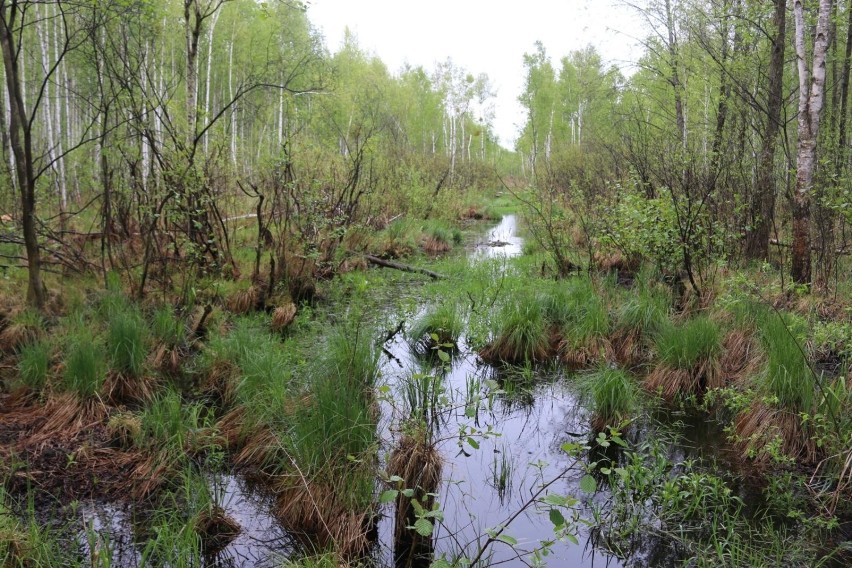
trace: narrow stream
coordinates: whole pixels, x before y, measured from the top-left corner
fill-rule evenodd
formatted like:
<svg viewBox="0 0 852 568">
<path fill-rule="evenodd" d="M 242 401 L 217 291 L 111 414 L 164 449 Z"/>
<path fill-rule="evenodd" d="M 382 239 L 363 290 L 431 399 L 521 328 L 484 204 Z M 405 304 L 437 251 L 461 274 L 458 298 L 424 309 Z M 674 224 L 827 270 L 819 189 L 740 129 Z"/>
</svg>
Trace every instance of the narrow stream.
<svg viewBox="0 0 852 568">
<path fill-rule="evenodd" d="M 593 505 L 603 506 L 608 496 L 604 489 L 590 495 L 580 490 L 580 479 L 586 474 L 584 463 L 566 454 L 560 447 L 565 443 L 586 443 L 589 438 L 589 413 L 562 371 L 556 368 L 529 369 L 523 383 L 531 386 L 516 395 L 496 394 L 475 413 L 466 412 L 471 395 L 485 396 L 514 381 L 505 371 L 482 363 L 462 336 L 457 350 L 444 370 L 442 400 L 431 420 L 443 464 L 437 499 L 443 514 L 430 545 L 436 556 L 474 555 L 490 531 L 512 520 L 502 533 L 518 542 L 513 547 L 498 541 L 488 548 L 489 562 L 507 566 L 528 566 L 518 555 L 539 547 L 544 540 L 553 538 L 553 525 L 546 512 L 529 505 L 531 495 L 544 483 L 554 481 L 547 491 L 579 498 L 578 513 L 586 519 Z M 240 525 L 240 535 L 205 564 L 209 566 L 238 568 L 279 566 L 295 549 L 290 539 L 272 515 L 271 500 L 248 486 L 240 477 L 211 475 L 211 489 L 224 511 Z M 398 441 L 398 427 L 406 418 L 403 403 L 406 380 L 424 369 L 423 358 L 400 333 L 384 345 L 392 357 L 382 356 L 381 380 L 390 394 L 382 404 L 382 420 L 378 427 L 384 461 Z M 79 525 L 109 540 L 114 566 L 138 566 L 144 541 L 135 536 L 130 508 L 106 503 L 88 503 L 78 508 Z M 557 541 L 546 561 L 549 566 L 594 567 L 670 565 L 666 550 L 655 550 L 655 541 L 646 538 L 627 561 L 594 547 L 594 531 L 582 528 L 576 544 Z M 470 262 L 503 262 L 522 253 L 523 240 L 518 234 L 518 219 L 509 214 L 478 241 L 469 255 Z M 381 506 L 375 557 L 377 566 L 394 566 L 394 502 Z M 721 433 L 707 427 L 695 429 L 700 437 L 692 447 L 671 447 L 671 459 L 677 462 L 720 445 Z M 634 441 L 653 434 L 635 423 L 629 434 Z M 85 552 L 89 547 L 83 530 L 78 539 Z M 424 300 L 416 310 L 420 316 L 430 307 Z M 675 422 L 673 428 L 691 428 Z"/>
<path fill-rule="evenodd" d="M 492 562 L 507 566 L 526 566 L 516 554 L 538 548 L 543 540 L 553 537 L 553 526 L 546 513 L 524 504 L 542 483 L 559 478 L 549 491 L 580 497 L 579 480 L 586 471 L 560 448 L 563 443 L 586 441 L 568 434 L 588 431 L 588 414 L 557 371 L 536 370 L 531 382 L 538 386 L 518 397 L 496 396 L 490 408 L 471 417 L 465 413 L 465 399 L 470 395 L 470 384 L 498 386 L 504 381 L 498 369 L 482 363 L 461 336 L 458 351 L 444 377 L 445 400 L 436 421 L 438 445 L 443 461 L 443 477 L 438 499 L 445 517 L 434 537 L 435 554 L 451 558 L 463 550 L 469 558 L 487 537 L 487 531 L 503 524 L 517 511 L 524 509 L 503 532 L 519 543 L 513 547 L 497 542 L 490 550 Z M 515 215 L 507 215 L 478 242 L 469 257 L 472 262 L 501 262 L 522 254 L 523 240 L 518 234 L 518 221 Z M 395 400 L 403 400 L 404 380 L 413 373 L 422 371 L 422 362 L 406 339 L 397 337 L 385 346 L 397 360 L 387 359 L 382 369 L 383 378 L 395 393 Z M 547 563 L 553 566 L 622 566 L 615 557 L 605 555 L 584 544 L 556 544 Z M 393 512 L 391 504 L 379 526 L 382 566 L 392 566 Z M 459 433 L 473 429 L 487 432 L 490 427 L 496 434 L 475 438 L 478 450 L 465 441 L 459 444 Z M 397 425 L 402 418 L 400 409 L 392 409 L 385 405 L 385 414 Z M 423 304 L 420 315 L 428 308 Z"/>
</svg>

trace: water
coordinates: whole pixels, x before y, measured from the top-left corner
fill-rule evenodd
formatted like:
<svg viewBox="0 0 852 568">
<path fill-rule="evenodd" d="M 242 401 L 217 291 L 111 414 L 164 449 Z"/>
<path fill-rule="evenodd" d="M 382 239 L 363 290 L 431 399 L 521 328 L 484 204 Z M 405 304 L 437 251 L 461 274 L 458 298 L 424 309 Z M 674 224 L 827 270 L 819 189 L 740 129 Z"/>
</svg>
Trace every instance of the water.
<svg viewBox="0 0 852 568">
<path fill-rule="evenodd" d="M 562 443 L 585 441 L 569 435 L 587 430 L 588 414 L 574 393 L 565 387 L 558 372 L 546 373 L 539 371 L 527 378 L 538 385 L 518 397 L 499 396 L 473 416 L 466 414 L 465 401 L 470 392 L 469 381 L 496 389 L 504 381 L 496 369 L 480 363 L 463 338 L 459 339 L 459 349 L 443 379 L 446 400 L 436 420 L 438 445 L 443 461 L 443 478 L 438 497 L 445 519 L 435 532 L 434 547 L 436 554 L 451 558 L 460 552 L 472 558 L 487 538 L 487 531 L 503 525 L 518 512 L 502 533 L 518 541 L 515 548 L 498 542 L 489 548 L 491 562 L 507 566 L 527 566 L 517 553 L 541 547 L 541 540 L 554 537 L 553 525 L 547 513 L 528 503 L 532 494 L 544 483 L 556 480 L 547 491 L 563 495 L 580 496 L 579 480 L 585 473 L 584 465 L 561 450 Z M 517 234 L 517 217 L 508 214 L 477 243 L 470 256 L 472 261 L 506 260 L 521 254 L 524 240 Z M 397 401 L 403 400 L 404 379 L 423 368 L 418 356 L 404 338 L 397 337 L 385 345 L 396 360 L 388 359 L 381 372 Z M 590 546 L 557 543 L 546 561 L 553 566 L 622 566 L 616 557 L 602 554 Z M 380 556 L 382 565 L 392 565 L 392 552 L 394 513 L 392 504 L 387 506 L 379 528 Z M 386 404 L 384 410 L 391 423 L 384 426 L 387 433 L 404 418 L 405 411 L 396 404 Z M 488 431 L 489 427 L 497 434 L 473 437 L 478 449 L 459 436 L 459 432 Z M 590 535 L 580 533 L 581 542 L 588 541 Z M 489 387 L 485 386 L 481 393 L 488 396 Z"/>
<path fill-rule="evenodd" d="M 580 480 L 586 473 L 584 461 L 568 455 L 560 448 L 565 442 L 584 443 L 589 440 L 589 412 L 560 370 L 535 369 L 520 377 L 507 377 L 505 372 L 481 363 L 463 337 L 443 377 L 443 402 L 431 420 L 443 464 L 441 483 L 436 493 L 444 517 L 428 546 L 439 556 L 474 555 L 487 538 L 488 531 L 508 523 L 503 533 L 518 542 L 514 547 L 498 542 L 489 547 L 490 562 L 506 566 L 526 566 L 528 561 L 517 556 L 540 546 L 542 541 L 553 537 L 553 526 L 547 512 L 528 502 L 543 483 L 550 483 L 547 492 L 579 498 L 576 514 L 588 519 L 594 506 L 605 507 L 608 494 L 604 489 L 591 495 L 581 491 Z M 270 499 L 248 487 L 238 476 L 211 476 L 211 483 L 219 504 L 240 526 L 240 534 L 206 564 L 219 567 L 273 567 L 296 550 L 291 540 L 272 515 Z M 390 394 L 382 404 L 382 420 L 379 426 L 384 461 L 399 438 L 398 428 L 407 416 L 403 406 L 405 381 L 414 373 L 423 370 L 423 359 L 399 333 L 384 346 L 393 357 L 383 357 L 382 376 Z M 607 567 L 671 564 L 666 544 L 642 537 L 627 560 L 596 548 L 594 531 L 579 525 L 578 544 L 557 541 L 546 561 L 549 566 Z M 89 503 L 78 510 L 84 525 L 109 538 L 115 566 L 137 566 L 144 543 L 137 542 L 130 508 L 109 503 Z M 523 240 L 518 234 L 518 220 L 509 214 L 476 243 L 470 257 L 473 262 L 503 262 L 522 253 Z M 723 436 L 702 421 L 675 427 L 693 435 L 695 444 L 671 447 L 670 458 L 676 463 L 689 457 L 704 457 L 706 448 L 718 448 Z M 382 505 L 374 556 L 379 566 L 393 566 L 395 505 Z M 654 433 L 635 424 L 628 434 L 634 442 Z M 472 415 L 465 403 L 473 393 L 486 399 Z M 520 383 L 528 386 L 513 394 L 487 395 Z M 428 307 L 424 302 L 418 315 L 422 315 Z M 469 433 L 474 443 L 469 442 L 462 432 Z M 88 547 L 81 532 L 81 546 Z"/>
<path fill-rule="evenodd" d="M 281 566 L 282 562 L 296 550 L 291 538 L 281 527 L 272 514 L 272 501 L 261 492 L 253 489 L 241 478 L 230 475 L 210 476 L 209 485 L 215 501 L 223 510 L 225 514 L 239 524 L 239 533 L 225 548 L 205 558 L 205 566 L 212 568 L 271 568 Z M 132 505 L 106 502 L 90 502 L 79 505 L 78 514 L 82 526 L 87 529 L 80 533 L 78 540 L 84 554 L 90 555 L 90 541 L 93 537 L 98 549 L 108 545 L 112 555 L 112 566 L 140 566 L 145 542 L 144 531 L 149 521 L 134 518 Z"/>
</svg>

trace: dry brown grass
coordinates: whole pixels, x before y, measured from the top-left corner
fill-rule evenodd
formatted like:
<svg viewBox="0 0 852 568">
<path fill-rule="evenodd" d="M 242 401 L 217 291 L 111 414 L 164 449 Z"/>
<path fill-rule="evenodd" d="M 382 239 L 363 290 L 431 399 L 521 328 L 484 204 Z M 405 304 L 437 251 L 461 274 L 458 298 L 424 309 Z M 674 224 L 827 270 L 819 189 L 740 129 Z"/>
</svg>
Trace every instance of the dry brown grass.
<svg viewBox="0 0 852 568">
<path fill-rule="evenodd" d="M 107 431 L 111 438 L 117 442 L 121 447 L 126 448 L 132 447 L 134 440 L 138 438 L 142 430 L 142 422 L 140 416 L 137 414 L 126 412 L 120 412 L 111 416 L 107 423 Z"/>
<path fill-rule="evenodd" d="M 16 351 L 24 345 L 37 339 L 39 335 L 39 331 L 37 328 L 23 324 L 11 324 L 0 332 L 0 351 L 7 353 L 11 353 Z"/>
<path fill-rule="evenodd" d="M 246 314 L 256 310 L 262 299 L 262 290 L 259 286 L 253 285 L 244 290 L 239 290 L 230 295 L 227 299 L 225 303 L 226 308 L 231 312 L 235 314 Z"/>
<path fill-rule="evenodd" d="M 635 274 L 640 269 L 641 263 L 641 259 L 636 256 L 625 256 L 620 250 L 608 251 L 596 250 L 593 254 L 592 263 L 597 269 L 606 272 L 615 270 L 619 272 L 625 272 L 631 274 Z"/>
<path fill-rule="evenodd" d="M 151 353 L 149 357 L 149 363 L 152 368 L 156 369 L 167 376 L 174 377 L 181 375 L 184 354 L 183 350 L 179 347 L 171 347 L 164 343 L 160 343 Z"/>
<path fill-rule="evenodd" d="M 441 239 L 438 239 L 433 236 L 427 236 L 422 240 L 421 247 L 425 253 L 431 256 L 436 256 L 452 250 L 452 245 Z"/>
<path fill-rule="evenodd" d="M 751 334 L 741 330 L 736 329 L 729 332 L 723 340 L 720 362 L 720 374 L 723 385 L 728 384 L 742 384 L 749 378 L 756 374 L 764 361 L 762 353 L 758 347 Z"/>
<path fill-rule="evenodd" d="M 202 394 L 215 396 L 228 405 L 234 402 L 236 391 L 236 380 L 241 372 L 235 362 L 224 360 L 216 360 L 213 364 L 206 376 L 202 378 L 199 385 L 199 389 Z"/>
<path fill-rule="evenodd" d="M 98 398 L 81 399 L 74 393 L 61 393 L 49 396 L 43 407 L 32 409 L 35 417 L 41 416 L 46 419 L 27 437 L 20 442 L 19 446 L 39 446 L 49 441 L 56 442 L 76 437 L 81 433 L 103 423 L 108 415 L 108 410 L 104 403 Z"/>
<path fill-rule="evenodd" d="M 149 375 L 143 375 L 136 377 L 120 372 L 109 372 L 105 381 L 102 390 L 104 399 L 112 404 L 117 405 L 128 403 L 144 403 L 152 399 L 158 387 L 158 381 L 156 377 Z"/>
<path fill-rule="evenodd" d="M 589 368 L 603 360 L 610 360 L 614 359 L 614 352 L 613 347 L 609 340 L 605 338 L 594 338 L 582 346 L 573 346 L 565 340 L 561 340 L 556 350 L 562 362 L 568 367 L 573 370 L 577 370 Z"/>
<path fill-rule="evenodd" d="M 214 505 L 210 510 L 206 510 L 199 513 L 195 520 L 194 529 L 201 541 L 202 550 L 207 554 L 213 554 L 225 548 L 241 531 L 240 525 L 233 519 L 218 505 Z"/>
<path fill-rule="evenodd" d="M 296 304 L 289 302 L 275 309 L 272 315 L 271 322 L 271 329 L 276 332 L 282 332 L 294 321 L 297 311 Z"/>
<path fill-rule="evenodd" d="M 660 362 L 643 381 L 644 388 L 650 392 L 660 394 L 666 401 L 671 402 L 678 396 L 700 395 L 709 390 L 725 387 L 725 382 L 718 362 L 714 359 L 702 361 L 692 369 L 683 369 L 673 368 Z"/>
<path fill-rule="evenodd" d="M 416 432 L 412 434 L 404 434 L 391 454 L 388 464 L 388 474 L 402 477 L 404 489 L 415 489 L 415 496 L 424 507 L 429 507 L 427 494 L 436 492 L 440 483 L 443 463 L 440 453 L 433 444 L 429 443 L 422 432 Z M 411 499 L 400 493 L 397 498 L 397 514 L 395 528 L 395 533 L 397 537 L 413 523 L 413 512 L 411 506 Z"/>
<path fill-rule="evenodd" d="M 765 448 L 779 440 L 781 453 L 803 464 L 815 464 L 817 459 L 817 448 L 809 429 L 803 425 L 799 416 L 788 411 L 776 408 L 762 402 L 758 401 L 736 418 L 734 426 L 738 441 L 737 446 L 744 457 L 753 459 L 759 466 L 768 464 L 772 456 Z"/>
<path fill-rule="evenodd" d="M 647 362 L 648 358 L 648 352 L 643 343 L 640 330 L 617 330 L 610 339 L 612 358 L 622 367 L 628 369 L 633 369 Z"/>
<path fill-rule="evenodd" d="M 277 493 L 275 514 L 289 532 L 295 536 L 309 549 L 332 549 L 343 559 L 352 559 L 362 556 L 370 546 L 371 512 L 355 512 L 347 510 L 342 504 L 335 488 L 305 480 L 297 481 L 286 479 L 282 481 L 284 488 Z"/>
</svg>

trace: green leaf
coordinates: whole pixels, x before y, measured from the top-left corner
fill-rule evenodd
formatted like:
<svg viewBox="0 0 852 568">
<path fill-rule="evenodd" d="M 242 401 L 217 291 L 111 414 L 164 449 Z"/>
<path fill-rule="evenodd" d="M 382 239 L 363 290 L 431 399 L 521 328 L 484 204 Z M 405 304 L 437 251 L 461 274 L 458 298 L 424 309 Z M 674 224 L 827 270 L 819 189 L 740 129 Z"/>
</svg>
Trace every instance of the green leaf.
<svg viewBox="0 0 852 568">
<path fill-rule="evenodd" d="M 430 568 L 452 568 L 452 566 L 445 558 L 441 558 L 435 560 L 431 563 Z"/>
<path fill-rule="evenodd" d="M 473 449 L 477 450 L 480 448 L 479 443 L 473 438 L 468 436 L 467 441 L 467 442 Z"/>
<path fill-rule="evenodd" d="M 518 542 L 515 538 L 508 535 L 503 534 L 496 538 L 498 540 L 507 544 L 514 547 L 518 544 Z"/>
<path fill-rule="evenodd" d="M 579 542 L 576 536 L 572 534 L 569 533 L 565 535 L 565 536 L 569 541 L 575 545 L 579 545 Z"/>
<path fill-rule="evenodd" d="M 414 524 L 414 528 L 418 534 L 422 536 L 427 537 L 431 536 L 434 528 L 432 523 L 428 519 L 422 518 L 417 520 Z"/>
<path fill-rule="evenodd" d="M 446 352 L 442 350 L 439 349 L 437 352 L 439 357 L 441 361 L 445 363 L 449 363 L 450 361 L 450 355 Z"/>
<path fill-rule="evenodd" d="M 414 495 L 414 489 L 408 488 L 401 490 L 401 492 L 405 497 L 410 498 Z"/>
<path fill-rule="evenodd" d="M 557 509 L 551 509 L 549 513 L 549 517 L 555 528 L 558 528 L 563 526 L 567 523 L 562 513 Z"/>
<path fill-rule="evenodd" d="M 593 476 L 587 474 L 580 479 L 579 486 L 582 491 L 586 493 L 594 493 L 597 488 L 597 483 Z"/>
<path fill-rule="evenodd" d="M 380 497 L 380 504 L 385 504 L 395 500 L 399 493 L 397 490 L 390 489 L 392 490 L 387 490 L 383 492 Z"/>
</svg>

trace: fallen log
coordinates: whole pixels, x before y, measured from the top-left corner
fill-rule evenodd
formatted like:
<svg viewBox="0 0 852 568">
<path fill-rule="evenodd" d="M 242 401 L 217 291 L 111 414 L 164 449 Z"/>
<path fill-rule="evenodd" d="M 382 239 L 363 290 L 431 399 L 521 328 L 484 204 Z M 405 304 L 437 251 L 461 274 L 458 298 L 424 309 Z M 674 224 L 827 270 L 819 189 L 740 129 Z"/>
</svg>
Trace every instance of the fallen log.
<svg viewBox="0 0 852 568">
<path fill-rule="evenodd" d="M 371 255 L 365 255 L 366 260 L 370 263 L 378 266 L 400 270 L 406 272 L 424 274 L 436 280 L 445 278 L 445 276 L 426 269 L 403 264 L 387 260 Z"/>
</svg>

